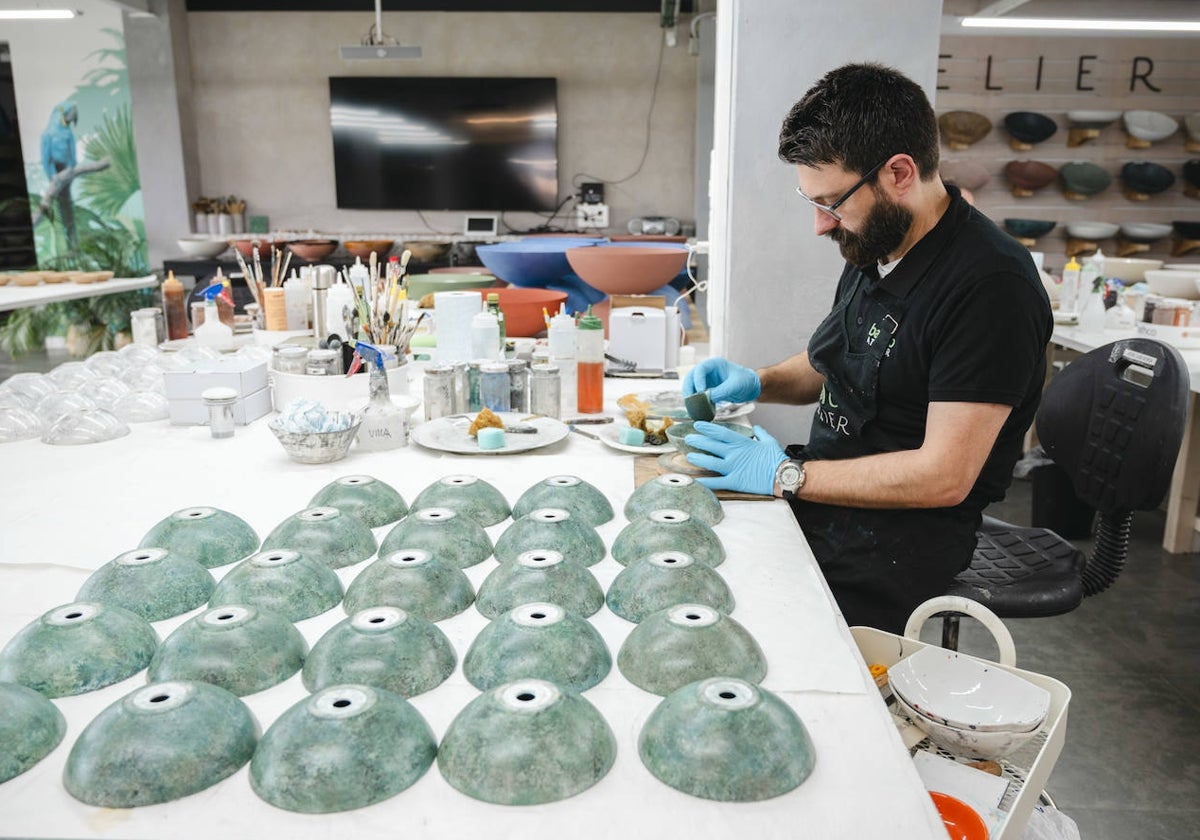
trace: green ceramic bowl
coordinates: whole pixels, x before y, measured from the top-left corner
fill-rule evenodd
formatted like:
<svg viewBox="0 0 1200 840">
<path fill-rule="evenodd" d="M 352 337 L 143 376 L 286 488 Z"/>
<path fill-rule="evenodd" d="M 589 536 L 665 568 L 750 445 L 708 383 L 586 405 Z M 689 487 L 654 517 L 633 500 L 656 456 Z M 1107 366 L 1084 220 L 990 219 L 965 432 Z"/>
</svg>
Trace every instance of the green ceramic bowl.
<svg viewBox="0 0 1200 840">
<path fill-rule="evenodd" d="M 438 768 L 451 786 L 476 800 L 505 805 L 534 805 L 561 800 L 582 792 L 603 778 L 612 767 L 616 754 L 616 740 L 600 713 L 583 697 L 542 680 L 519 680 L 483 693 L 466 706 L 449 727 L 439 747 Z"/>
<path fill-rule="evenodd" d="M 1062 165 L 1059 169 L 1059 175 L 1064 192 L 1068 193 L 1068 197 L 1085 197 L 1097 194 L 1108 188 L 1112 182 L 1112 175 L 1106 170 L 1095 163 L 1082 161 L 1074 161 Z"/>
<path fill-rule="evenodd" d="M 1040 220 L 1017 218 L 1005 218 L 1003 222 L 1006 231 L 1015 237 L 1025 239 L 1037 239 L 1054 229 L 1056 222 Z"/>
<path fill-rule="evenodd" d="M 491 623 L 476 636 L 463 660 L 463 673 L 470 683 L 482 691 L 521 678 L 544 679 L 564 689 L 583 692 L 599 683 L 611 670 L 612 658 L 598 631 L 585 619 L 568 612 L 558 605 L 543 602 L 520 605 Z"/>
<path fill-rule="evenodd" d="M 250 764 L 250 786 L 263 800 L 282 809 L 304 813 L 333 813 L 364 807 L 389 798 L 414 784 L 430 768 L 438 749 L 433 733 L 421 715 L 406 699 L 385 690 L 364 685 L 342 685 L 325 689 L 296 703 L 279 717 L 264 734 Z"/>
<path fill-rule="evenodd" d="M 594 565 L 604 558 L 606 550 L 603 540 L 594 528 L 581 519 L 560 508 L 542 508 L 533 511 L 513 523 L 498 537 L 495 547 L 496 559 L 504 563 L 511 562 L 526 551 L 547 549 L 557 551 L 564 556 L 585 566 Z"/>
<path fill-rule="evenodd" d="M 366 475 L 353 475 L 340 478 L 322 488 L 309 503 L 309 507 L 333 507 L 358 518 L 369 528 L 381 527 L 397 521 L 407 514 L 408 507 L 400 493 L 388 484 Z"/>
<path fill-rule="evenodd" d="M 202 682 L 174 681 L 156 683 L 137 689 L 103 710 L 80 734 L 69 755 L 62 780 L 69 794 L 86 804 L 108 808 L 127 808 L 164 803 L 204 790 L 234 773 L 250 759 L 255 749 L 259 727 L 247 706 L 227 690 Z"/>
<path fill-rule="evenodd" d="M 710 526 L 684 511 L 676 509 L 659 509 L 651 512 L 648 516 L 631 521 L 617 536 L 612 545 L 612 557 L 625 566 L 642 557 L 646 557 L 660 551 L 681 551 L 693 557 L 699 562 L 712 567 L 720 565 L 725 560 L 725 549 L 719 538 Z"/>
<path fill-rule="evenodd" d="M 377 543 L 370 529 L 354 515 L 344 514 L 336 507 L 312 507 L 304 510 L 290 517 L 274 529 L 263 542 L 262 550 L 283 549 L 302 550 L 305 557 L 324 564 L 333 569 L 343 568 L 364 561 L 376 553 Z"/>
<path fill-rule="evenodd" d="M 677 473 L 667 473 L 645 482 L 636 488 L 627 501 L 623 511 L 627 519 L 632 520 L 646 517 L 655 510 L 670 509 L 683 510 L 693 517 L 711 526 L 721 523 L 723 516 L 723 507 L 713 491 L 686 475 Z"/>
<path fill-rule="evenodd" d="M 765 677 L 767 670 L 765 658 L 756 641 L 739 623 L 708 606 L 696 604 L 680 604 L 650 615 L 637 625 L 625 640 L 618 654 L 618 668 L 625 677 L 639 687 L 656 694 L 666 695 L 686 684 L 711 677 L 734 677 L 757 683 Z"/>
<path fill-rule="evenodd" d="M 54 608 L 20 630 L 0 652 L 0 682 L 18 683 L 34 690 L 49 698 L 77 695 L 110 685 L 132 676 L 149 665 L 158 645 L 158 635 L 145 619 L 121 607 L 94 602 L 78 602 Z"/>
<path fill-rule="evenodd" d="M 547 478 L 526 490 L 513 507 L 512 516 L 515 521 L 539 508 L 562 508 L 594 527 L 601 525 L 613 519 L 614 512 L 611 504 L 599 489 L 578 477 L 569 475 L 559 475 Z"/>
<path fill-rule="evenodd" d="M 491 288 L 496 282 L 497 278 L 492 273 L 470 274 L 456 274 L 440 273 L 410 275 L 406 277 L 409 298 L 415 301 L 429 294 L 446 291 L 462 291 Z"/>
<path fill-rule="evenodd" d="M 423 489 L 414 500 L 412 506 L 414 510 L 437 507 L 451 509 L 478 522 L 485 529 L 508 518 L 511 512 L 510 506 L 501 493 L 489 483 L 472 475 L 458 474 L 443 477 Z"/>
<path fill-rule="evenodd" d="M 0 784 L 28 770 L 56 748 L 63 738 L 67 729 L 65 717 L 50 700 L 31 688 L 13 683 L 0 683 L 0 708 L 5 709 L 0 720 Z"/>
<path fill-rule="evenodd" d="M 565 559 L 559 551 L 535 549 L 521 553 L 512 563 L 500 563 L 482 583 L 476 599 L 476 607 L 480 613 L 491 619 L 496 619 L 518 606 L 534 602 L 548 602 L 559 606 L 568 611 L 585 618 L 594 614 L 603 606 L 605 599 L 604 593 L 594 576 L 582 564 Z"/>
<path fill-rule="evenodd" d="M 216 585 L 211 573 L 195 560 L 175 555 L 162 548 L 141 548 L 125 552 L 95 571 L 84 583 L 76 597 L 76 601 L 91 601 L 123 607 L 151 622 L 158 621 L 182 614 L 206 604 Z"/>
<path fill-rule="evenodd" d="M 706 605 L 727 614 L 733 611 L 735 604 L 732 593 L 723 578 L 714 570 L 681 551 L 663 551 L 635 560 L 620 572 L 610 585 L 606 597 L 607 604 L 613 613 L 637 624 L 653 613 L 678 604 L 695 603 Z"/>
<path fill-rule="evenodd" d="M 816 759 L 815 749 L 806 728 L 794 711 L 779 697 L 742 679 L 716 677 L 687 684 L 668 695 L 647 719 L 638 740 L 639 756 L 648 770 L 667 785 L 690 795 L 711 800 L 745 802 L 758 801 L 781 795 L 801 785 L 813 771 Z"/>
<path fill-rule="evenodd" d="M 441 684 L 452 672 L 457 661 L 455 651 L 445 634 L 432 623 L 398 608 L 385 606 L 366 609 L 337 624 L 316 642 L 304 666 L 302 677 L 305 687 L 312 691 L 345 683 L 363 684 L 387 690 L 403 697 L 410 697 L 426 692 Z"/>
<path fill-rule="evenodd" d="M 444 507 L 414 508 L 410 514 L 394 526 L 384 539 L 379 550 L 380 556 L 387 556 L 397 551 L 420 548 L 428 551 L 443 561 L 454 565 L 461 569 L 476 565 L 489 557 L 493 551 L 491 540 L 482 526 L 471 518 Z"/>
<path fill-rule="evenodd" d="M 347 590 L 343 605 L 348 616 L 374 606 L 393 606 L 432 622 L 437 622 L 461 613 L 475 600 L 475 592 L 465 573 L 455 565 L 444 563 L 426 549 L 413 548 L 394 551 L 373 562 L 358 574 Z"/>
<path fill-rule="evenodd" d="M 343 598 L 343 587 L 336 573 L 326 565 L 310 559 L 291 549 L 271 549 L 251 556 L 230 570 L 217 585 L 209 602 L 210 607 L 244 604 L 255 606 L 280 615 L 293 622 L 313 617 L 337 606 Z"/>
<path fill-rule="evenodd" d="M 681 453 L 688 453 L 702 451 L 690 446 L 685 442 L 685 438 L 690 434 L 696 433 L 694 426 L 696 421 L 677 421 L 667 428 L 666 433 L 669 441 L 676 446 Z M 715 425 L 730 429 L 747 437 L 754 437 L 753 427 L 738 423 L 723 421 L 712 421 Z"/>
<path fill-rule="evenodd" d="M 258 536 L 248 523 L 234 514 L 212 507 L 191 507 L 174 512 L 151 528 L 139 543 L 140 548 L 156 547 L 166 549 L 175 555 L 195 560 L 208 569 L 239 561 L 260 548 Z"/>
</svg>

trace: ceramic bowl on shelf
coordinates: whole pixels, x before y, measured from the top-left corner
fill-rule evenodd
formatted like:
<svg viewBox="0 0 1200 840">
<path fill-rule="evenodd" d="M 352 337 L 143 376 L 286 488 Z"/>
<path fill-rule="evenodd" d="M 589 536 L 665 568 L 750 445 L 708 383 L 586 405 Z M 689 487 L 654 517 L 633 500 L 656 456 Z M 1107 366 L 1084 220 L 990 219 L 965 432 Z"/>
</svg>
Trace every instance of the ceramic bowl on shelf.
<svg viewBox="0 0 1200 840">
<path fill-rule="evenodd" d="M 1144 110 L 1130 110 L 1123 113 L 1123 120 L 1125 128 L 1130 136 L 1145 143 L 1151 143 L 1163 140 L 1175 133 L 1179 126 L 1178 122 L 1170 116 L 1159 112 Z"/>
<path fill-rule="evenodd" d="M 1188 221 L 1174 220 L 1171 223 L 1176 234 L 1181 238 L 1187 240 L 1200 240 L 1200 221 Z"/>
<path fill-rule="evenodd" d="M 1190 159 L 1183 164 L 1182 171 L 1184 179 L 1187 185 L 1194 190 L 1200 190 L 1200 159 Z"/>
<path fill-rule="evenodd" d="M 212 258 L 224 252 L 229 246 L 229 242 L 222 238 L 215 238 L 205 235 L 195 235 L 177 238 L 177 245 L 186 256 L 197 258 Z"/>
<path fill-rule="evenodd" d="M 425 263 L 435 262 L 445 257 L 451 247 L 451 243 L 447 241 L 423 240 L 406 240 L 396 248 L 397 253 L 401 253 L 406 250 L 410 252 L 412 259 L 418 262 Z"/>
<path fill-rule="evenodd" d="M 1003 223 L 1006 231 L 1015 237 L 1025 239 L 1036 239 L 1047 234 L 1054 229 L 1057 223 L 1053 221 L 1013 218 L 1006 218 Z"/>
<path fill-rule="evenodd" d="M 1122 280 L 1127 283 L 1131 283 L 1143 280 L 1147 271 L 1161 268 L 1162 260 L 1151 259 L 1116 257 L 1105 257 L 1103 266 L 1103 272 L 1106 277 L 1114 277 Z"/>
<path fill-rule="evenodd" d="M 991 121 L 984 115 L 970 111 L 957 110 L 944 113 L 937 119 L 941 135 L 951 149 L 961 150 L 967 148 L 987 135 L 992 127 Z"/>
<path fill-rule="evenodd" d="M 1153 243 L 1171 234 L 1172 228 L 1170 224 L 1140 223 L 1121 223 L 1120 228 L 1120 234 L 1125 238 L 1134 242 Z"/>
<path fill-rule="evenodd" d="M 264 236 L 228 240 L 228 244 L 235 248 L 245 260 L 252 260 L 256 249 L 260 259 L 266 260 L 270 258 L 273 247 L 282 247 L 285 243 L 281 241 L 277 241 L 268 236 Z"/>
<path fill-rule="evenodd" d="M 1121 170 L 1121 177 L 1128 190 L 1141 195 L 1153 195 L 1163 192 L 1171 187 L 1175 182 L 1175 176 L 1170 170 L 1159 164 L 1146 161 L 1132 161 L 1125 164 Z"/>
<path fill-rule="evenodd" d="M 1103 168 L 1094 163 L 1083 161 L 1074 161 L 1063 165 L 1059 169 L 1059 177 L 1065 194 L 1068 198 L 1077 199 L 1082 199 L 1101 192 L 1109 187 L 1112 182 L 1112 175 Z"/>
<path fill-rule="evenodd" d="M 1200 141 L 1200 112 L 1196 112 L 1185 116 L 1183 120 L 1184 127 L 1189 141 L 1194 144 Z"/>
<path fill-rule="evenodd" d="M 305 239 L 287 243 L 288 248 L 299 259 L 310 262 L 320 261 L 336 250 L 338 244 L 337 240 L 327 239 Z"/>
<path fill-rule="evenodd" d="M 1043 114 L 1026 111 L 1018 111 L 1007 114 L 1004 119 L 1004 125 L 1014 141 L 1010 144 L 1016 149 L 1027 149 L 1050 138 L 1057 130 L 1057 125 L 1053 119 Z"/>
<path fill-rule="evenodd" d="M 665 286 L 685 267 L 688 255 L 686 247 L 669 244 L 636 243 L 635 242 L 568 249 L 566 255 L 571 268 L 585 283 L 607 294 L 647 294 Z"/>
<path fill-rule="evenodd" d="M 1197 283 L 1200 279 L 1200 265 L 1193 271 L 1158 269 L 1146 270 L 1144 279 L 1151 293 L 1174 298 L 1194 299 L 1200 296 L 1200 291 L 1197 287 Z"/>
<path fill-rule="evenodd" d="M 391 239 L 380 239 L 378 240 L 352 240 L 343 242 L 344 248 L 350 256 L 360 258 L 365 263 L 369 258 L 372 252 L 376 253 L 377 258 L 381 263 L 385 260 L 394 243 Z"/>
<path fill-rule="evenodd" d="M 1107 222 L 1091 221 L 1080 221 L 1078 222 L 1067 222 L 1066 229 L 1068 236 L 1079 239 L 1092 240 L 1099 240 L 1111 238 L 1119 232 L 1119 225 Z"/>
<path fill-rule="evenodd" d="M 940 173 L 943 181 L 974 191 L 982 188 L 990 181 L 991 175 L 984 165 L 974 160 L 943 160 L 940 166 Z"/>
<path fill-rule="evenodd" d="M 888 669 L 889 684 L 914 710 L 943 725 L 979 731 L 1005 731 L 1028 732 L 1041 725 L 1049 711 L 1050 695 L 1045 689 L 991 663 L 935 646 L 927 646 L 909 655 Z"/>
<path fill-rule="evenodd" d="M 1069 110 L 1067 116 L 1069 126 L 1076 128 L 1101 129 L 1107 127 L 1121 117 L 1121 111 L 1105 110 Z"/>
<path fill-rule="evenodd" d="M 1012 185 L 1014 194 L 1028 194 L 1040 189 L 1054 181 L 1058 175 L 1057 169 L 1051 165 L 1038 161 L 1030 161 L 1018 160 L 1007 163 L 1004 168 L 1005 175 Z"/>
</svg>

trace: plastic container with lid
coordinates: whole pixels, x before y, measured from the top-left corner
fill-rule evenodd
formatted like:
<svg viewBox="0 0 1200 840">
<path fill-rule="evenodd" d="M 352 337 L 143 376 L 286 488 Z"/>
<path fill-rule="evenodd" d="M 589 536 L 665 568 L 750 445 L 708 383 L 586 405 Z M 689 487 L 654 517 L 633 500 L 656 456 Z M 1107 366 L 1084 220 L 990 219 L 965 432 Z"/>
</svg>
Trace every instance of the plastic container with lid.
<svg viewBox="0 0 1200 840">
<path fill-rule="evenodd" d="M 592 313 L 591 305 L 585 315 L 579 319 L 576 338 L 577 378 L 577 410 L 584 414 L 600 413 L 603 409 L 604 345 L 603 322 Z"/>
<path fill-rule="evenodd" d="M 550 352 L 550 362 L 558 366 L 560 371 L 560 417 L 572 416 L 577 411 L 576 366 L 576 337 L 577 331 L 574 319 L 566 313 L 564 303 L 558 312 L 552 317 L 548 331 L 548 344 Z"/>
<path fill-rule="evenodd" d="M 495 314 L 489 311 L 483 311 L 473 315 L 471 323 L 471 346 L 472 356 L 477 359 L 486 359 L 497 360 L 501 358 L 499 325 Z"/>
<path fill-rule="evenodd" d="M 208 423 L 212 437 L 218 439 L 228 438 L 234 436 L 234 406 L 238 397 L 238 392 L 232 387 L 213 387 L 203 391 L 201 396 L 208 410 Z"/>
</svg>

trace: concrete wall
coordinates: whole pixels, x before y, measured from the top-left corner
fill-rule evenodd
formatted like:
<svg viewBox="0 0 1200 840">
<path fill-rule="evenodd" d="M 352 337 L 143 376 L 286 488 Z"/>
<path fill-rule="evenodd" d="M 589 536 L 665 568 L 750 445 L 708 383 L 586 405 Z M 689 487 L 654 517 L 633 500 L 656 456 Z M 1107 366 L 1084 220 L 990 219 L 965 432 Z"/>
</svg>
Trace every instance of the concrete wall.
<svg viewBox="0 0 1200 840">
<path fill-rule="evenodd" d="M 754 368 L 775 362 L 804 349 L 809 335 L 827 313 L 843 262 L 835 244 L 812 234 L 813 211 L 795 195 L 795 172 L 776 155 L 779 126 L 791 105 L 825 72 L 850 61 L 877 61 L 898 68 L 933 93 L 936 76 L 941 0 L 910 0 L 884 7 L 875 0 L 847 0 L 828 4 L 813 0 L 728 0 L 719 4 L 717 91 L 709 302 L 713 351 Z M 784 442 L 807 441 L 811 410 L 766 405 L 753 417 Z"/>
<path fill-rule="evenodd" d="M 479 13 L 388 13 L 383 18 L 383 30 L 403 43 L 422 45 L 424 57 L 416 61 L 342 62 L 338 45 L 358 43 L 374 19 L 366 13 L 192 13 L 187 16 L 200 189 L 205 196 L 235 194 L 249 201 L 249 213 L 269 215 L 272 229 L 359 232 L 462 233 L 463 213 L 425 213 L 429 228 L 416 213 L 336 209 L 327 78 L 341 75 L 552 76 L 558 78 L 560 198 L 570 194 L 577 181 L 610 181 L 605 200 L 610 205 L 612 229 L 622 233 L 629 218 L 656 214 L 692 220 L 697 57 L 687 54 L 685 30 L 676 47 L 665 47 L 646 156 L 640 172 L 633 178 L 647 141 L 647 120 L 663 36 L 655 14 Z M 537 214 L 508 213 L 504 220 L 515 229 L 546 222 Z"/>
</svg>

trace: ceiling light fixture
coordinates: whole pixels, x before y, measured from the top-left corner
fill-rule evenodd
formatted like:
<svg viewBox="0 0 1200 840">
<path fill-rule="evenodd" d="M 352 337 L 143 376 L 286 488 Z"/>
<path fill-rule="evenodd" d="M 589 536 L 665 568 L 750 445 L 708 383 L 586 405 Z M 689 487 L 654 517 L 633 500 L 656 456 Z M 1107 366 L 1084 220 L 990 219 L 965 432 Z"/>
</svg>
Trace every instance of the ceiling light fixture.
<svg viewBox="0 0 1200 840">
<path fill-rule="evenodd" d="M 79 11 L 67 9 L 15 9 L 11 10 L 0 10 L 0 20 L 63 20 L 72 19 L 81 14 Z"/>
<path fill-rule="evenodd" d="M 375 22 L 360 44 L 340 47 L 340 55 L 343 60 L 370 60 L 417 59 L 422 57 L 422 47 L 413 45 L 403 45 L 383 32 L 381 0 L 375 0 Z"/>
<path fill-rule="evenodd" d="M 967 28 L 1020 29 L 1046 29 L 1099 31 L 1178 32 L 1200 32 L 1200 21 L 1184 20 L 1087 19 L 1061 18 L 970 17 L 964 17 L 961 21 L 961 25 Z"/>
</svg>

